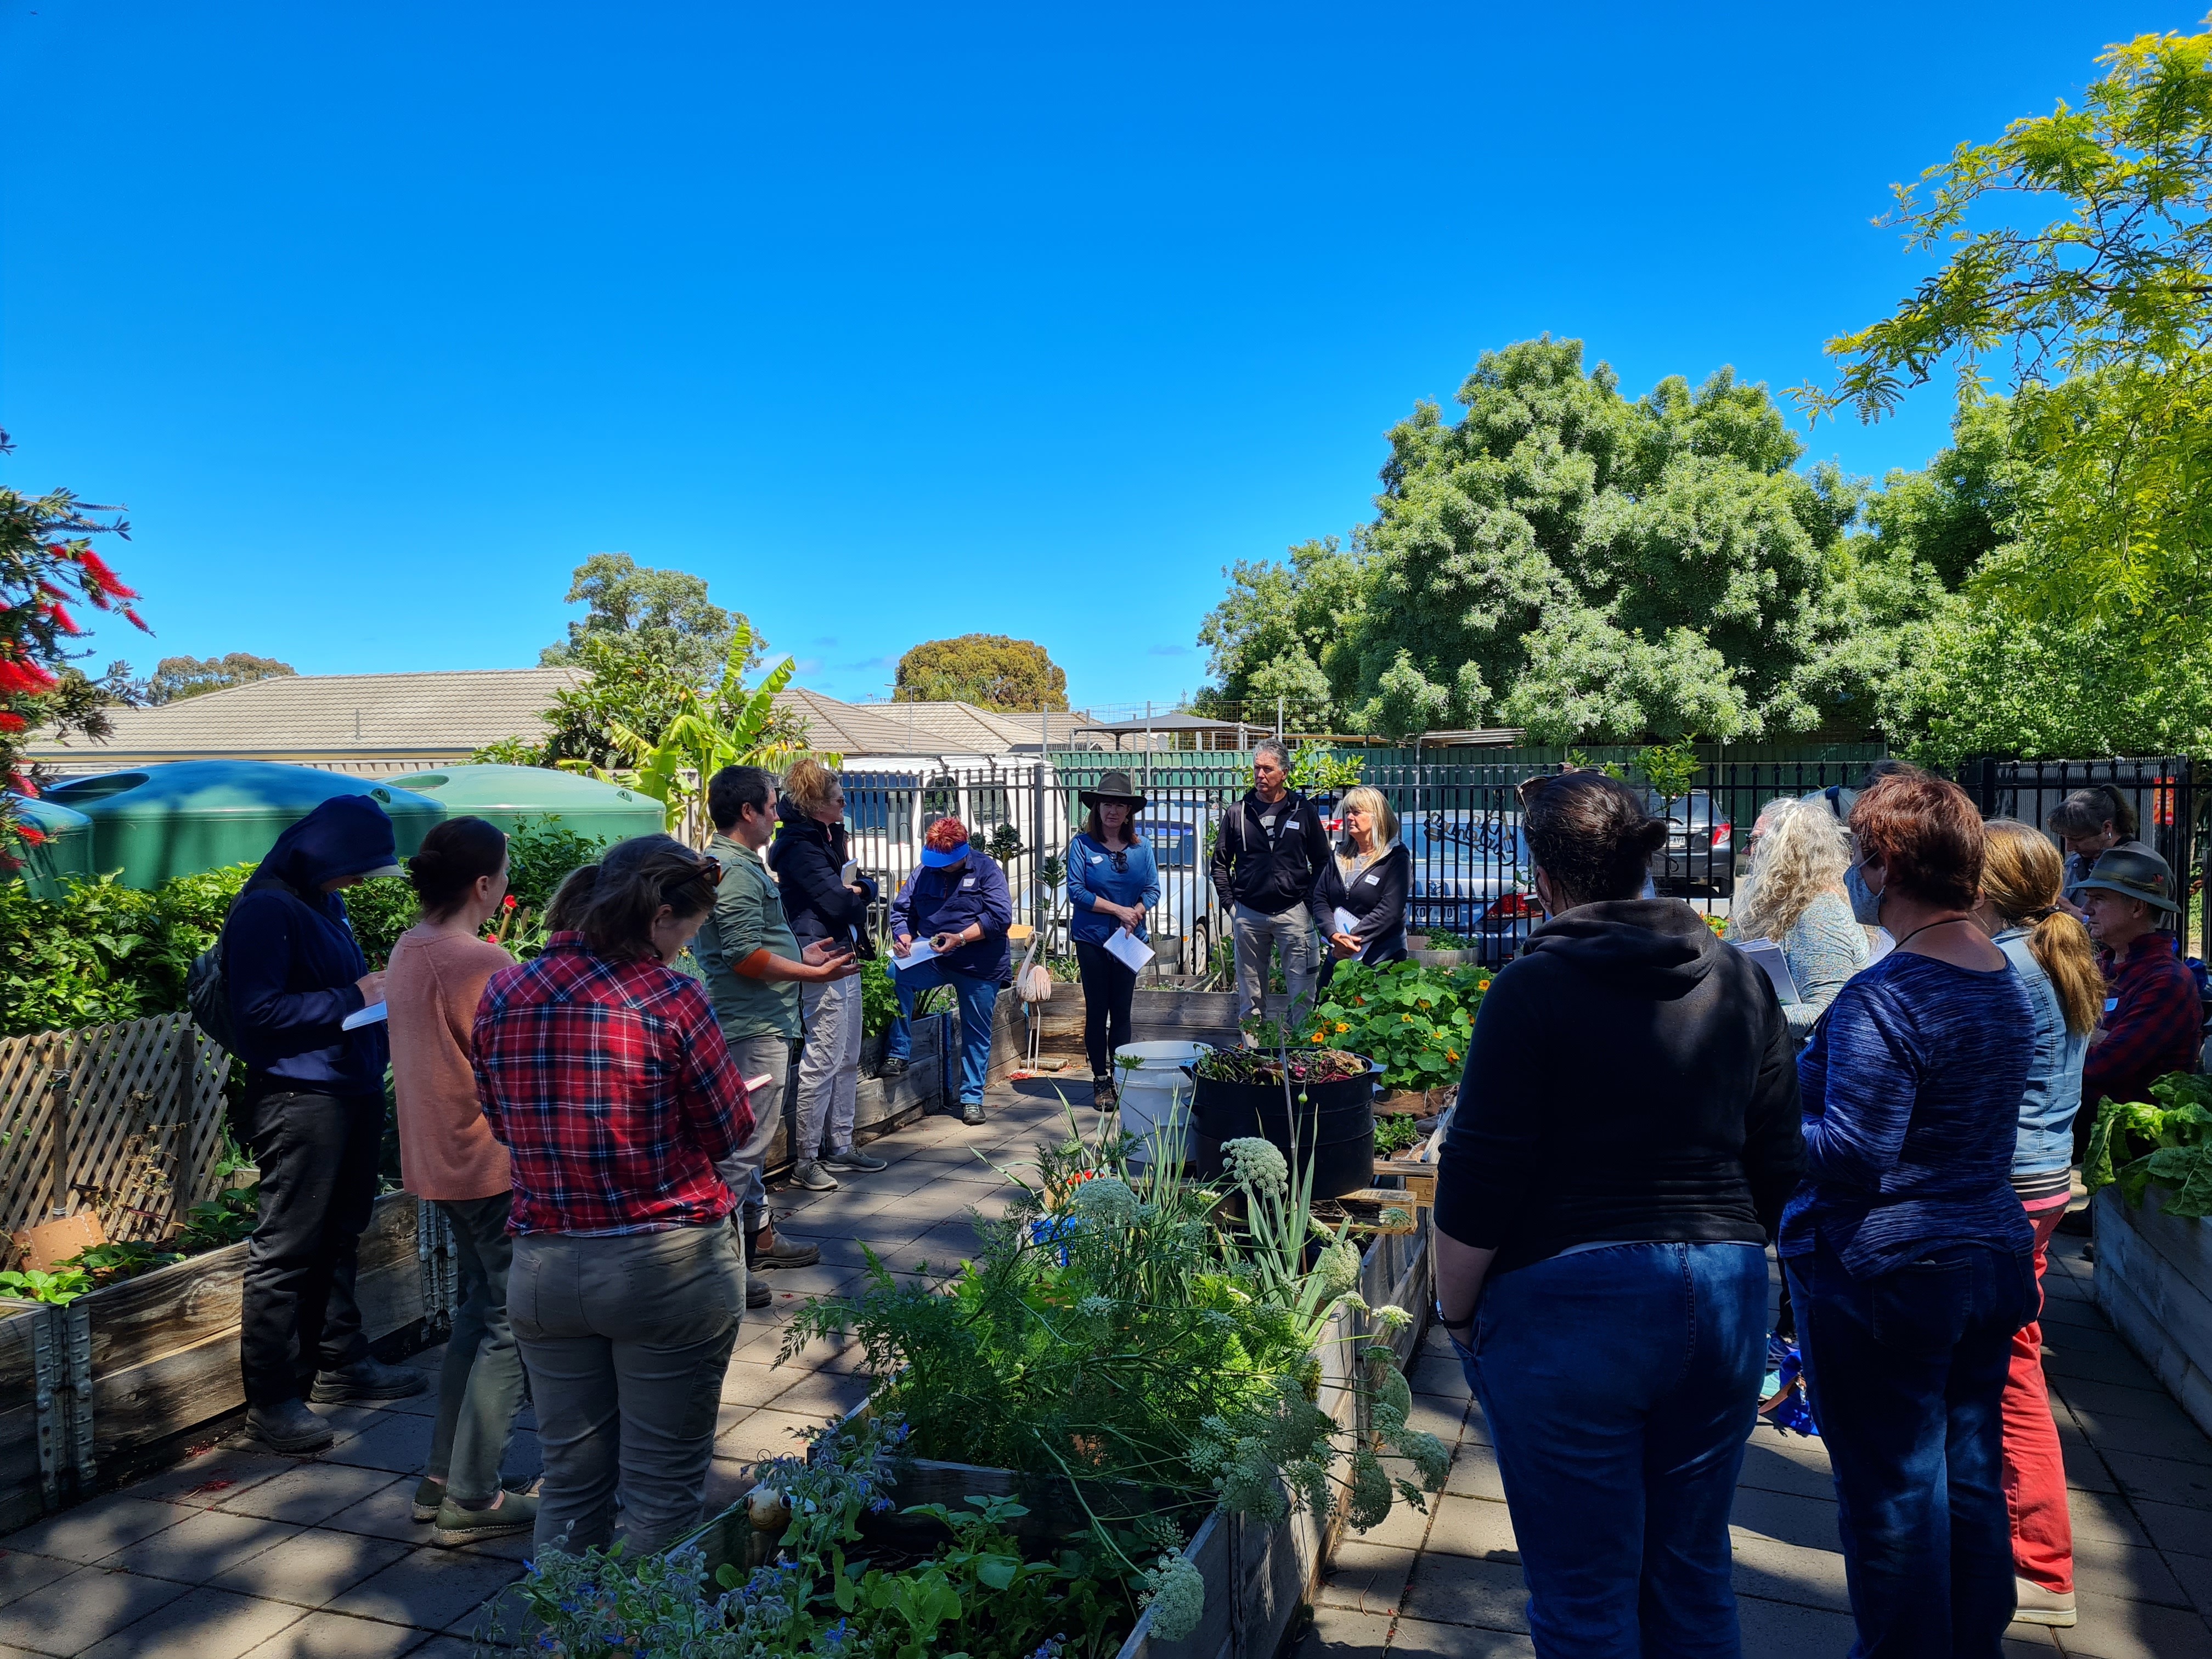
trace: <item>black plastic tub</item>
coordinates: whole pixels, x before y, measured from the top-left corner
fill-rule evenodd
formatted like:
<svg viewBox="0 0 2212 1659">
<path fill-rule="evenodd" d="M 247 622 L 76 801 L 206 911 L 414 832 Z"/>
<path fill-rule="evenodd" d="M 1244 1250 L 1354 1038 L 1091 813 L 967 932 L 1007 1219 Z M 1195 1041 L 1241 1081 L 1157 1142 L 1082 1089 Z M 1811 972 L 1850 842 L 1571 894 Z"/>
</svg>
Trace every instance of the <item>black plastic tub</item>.
<svg viewBox="0 0 2212 1659">
<path fill-rule="evenodd" d="M 1195 1161 L 1201 1179 L 1218 1179 L 1224 1173 L 1222 1145 L 1234 1139 L 1258 1137 L 1270 1140 L 1291 1163 L 1294 1172 L 1312 1164 L 1312 1198 L 1334 1198 L 1371 1186 L 1374 1174 L 1374 1073 L 1304 1087 L 1305 1103 L 1296 1102 L 1301 1085 L 1291 1084 L 1287 1097 L 1281 1084 L 1246 1084 L 1195 1078 L 1192 1110 Z M 1297 1119 L 1297 1145 L 1293 1146 L 1292 1115 Z"/>
</svg>

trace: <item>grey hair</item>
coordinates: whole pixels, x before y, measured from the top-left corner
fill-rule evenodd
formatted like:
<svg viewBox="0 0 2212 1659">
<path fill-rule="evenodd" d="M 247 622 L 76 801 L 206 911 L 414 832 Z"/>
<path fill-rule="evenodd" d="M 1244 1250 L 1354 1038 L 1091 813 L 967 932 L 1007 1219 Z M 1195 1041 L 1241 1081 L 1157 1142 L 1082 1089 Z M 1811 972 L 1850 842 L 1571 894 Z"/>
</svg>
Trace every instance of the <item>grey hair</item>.
<svg viewBox="0 0 2212 1659">
<path fill-rule="evenodd" d="M 1285 744 L 1279 739 L 1270 737 L 1261 739 L 1255 748 L 1255 759 L 1262 754 L 1273 754 L 1280 768 L 1287 774 L 1292 763 Z"/>
</svg>

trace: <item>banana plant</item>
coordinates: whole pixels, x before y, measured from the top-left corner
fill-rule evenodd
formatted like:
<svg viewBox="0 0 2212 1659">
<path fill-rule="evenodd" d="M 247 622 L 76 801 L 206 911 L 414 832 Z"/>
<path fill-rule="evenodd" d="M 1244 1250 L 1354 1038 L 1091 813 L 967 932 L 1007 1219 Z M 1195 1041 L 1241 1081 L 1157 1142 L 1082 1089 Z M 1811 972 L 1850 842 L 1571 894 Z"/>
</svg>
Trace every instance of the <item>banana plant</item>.
<svg viewBox="0 0 2212 1659">
<path fill-rule="evenodd" d="M 805 748 L 775 730 L 775 697 L 793 678 L 796 661 L 787 657 L 769 670 L 757 689 L 746 689 L 743 671 L 753 641 L 750 629 L 740 622 L 732 637 L 720 683 L 709 695 L 693 697 L 655 741 L 617 723 L 609 729 L 634 765 L 614 775 L 616 781 L 663 804 L 667 830 L 678 834 L 692 816 L 708 780 L 726 765 L 749 764 L 779 769 Z M 820 757 L 835 766 L 842 757 L 829 755 Z"/>
</svg>

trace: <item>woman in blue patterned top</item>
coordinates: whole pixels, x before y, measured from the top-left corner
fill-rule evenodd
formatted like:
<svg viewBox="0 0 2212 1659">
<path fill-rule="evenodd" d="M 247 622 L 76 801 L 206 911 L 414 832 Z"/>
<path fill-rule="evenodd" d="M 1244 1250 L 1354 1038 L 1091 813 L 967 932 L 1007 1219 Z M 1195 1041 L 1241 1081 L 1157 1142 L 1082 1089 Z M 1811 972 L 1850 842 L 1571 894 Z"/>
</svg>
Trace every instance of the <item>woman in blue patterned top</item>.
<svg viewBox="0 0 2212 1659">
<path fill-rule="evenodd" d="M 1813 1404 L 1833 1467 L 1847 1577 L 1862 1654 L 1997 1656 L 2014 1604 L 2012 1542 L 2002 1479 L 2002 1407 L 2013 1335 L 2035 1312 L 2031 1233 L 2009 1179 L 2035 1030 L 2030 1004 L 2010 961 L 1972 921 L 1985 857 L 1983 823 L 1958 787 L 1914 769 L 1882 777 L 1855 802 L 1850 822 L 1861 851 L 1849 882 L 1858 921 L 1886 927 L 1898 948 L 1842 988 L 1799 1060 L 1808 1174 L 1784 1212 L 1779 1245 L 1793 1291 Z"/>
</svg>

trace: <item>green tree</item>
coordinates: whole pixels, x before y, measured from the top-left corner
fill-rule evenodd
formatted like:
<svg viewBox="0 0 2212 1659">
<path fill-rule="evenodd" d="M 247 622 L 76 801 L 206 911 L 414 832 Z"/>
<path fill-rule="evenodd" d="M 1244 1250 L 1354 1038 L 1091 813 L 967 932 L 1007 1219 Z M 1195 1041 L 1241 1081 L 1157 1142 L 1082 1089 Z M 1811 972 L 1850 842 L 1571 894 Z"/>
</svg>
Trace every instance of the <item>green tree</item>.
<svg viewBox="0 0 2212 1659">
<path fill-rule="evenodd" d="M 584 619 L 568 623 L 567 640 L 544 648 L 539 659 L 544 665 L 590 665 L 582 652 L 586 641 L 611 641 L 635 651 L 667 668 L 688 684 L 704 688 L 716 683 L 723 669 L 730 641 L 744 618 L 711 602 L 706 580 L 684 571 L 641 568 L 628 553 L 599 553 L 575 568 L 565 602 L 589 606 Z M 756 665 L 767 641 L 756 638 L 747 667 Z"/>
<path fill-rule="evenodd" d="M 1066 672 L 1054 665 L 1042 645 L 1003 635 L 974 634 L 921 643 L 906 652 L 897 665 L 894 697 L 895 702 L 963 701 L 979 707 L 1009 711 L 1065 710 L 1068 708 Z"/>
<path fill-rule="evenodd" d="M 1223 703 L 1303 690 L 1308 708 L 1390 737 L 1436 727 L 1516 724 L 1540 741 L 1756 737 L 1872 722 L 1877 674 L 1892 663 L 1897 631 L 1932 605 L 1941 584 L 1877 538 L 1849 535 L 1864 491 L 1829 465 L 1798 471 L 1802 449 L 1763 386 L 1740 384 L 1725 368 L 1696 388 L 1673 376 L 1630 403 L 1605 365 L 1584 373 L 1581 343 L 1542 337 L 1485 355 L 1458 394 L 1466 413 L 1454 424 L 1426 402 L 1392 431 L 1376 518 L 1357 531 L 1349 551 L 1322 542 L 1295 550 L 1288 565 L 1237 566 L 1230 593 L 1203 627 Z"/>
<path fill-rule="evenodd" d="M 239 651 L 216 657 L 196 659 L 185 655 L 161 658 L 153 673 L 142 683 L 133 683 L 126 695 L 133 701 L 153 706 L 274 677 L 293 676 L 297 671 L 288 663 Z M 129 664 L 118 664 L 125 681 L 129 678 Z"/>
</svg>

